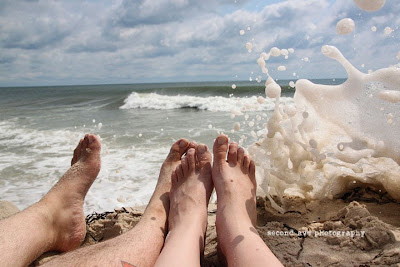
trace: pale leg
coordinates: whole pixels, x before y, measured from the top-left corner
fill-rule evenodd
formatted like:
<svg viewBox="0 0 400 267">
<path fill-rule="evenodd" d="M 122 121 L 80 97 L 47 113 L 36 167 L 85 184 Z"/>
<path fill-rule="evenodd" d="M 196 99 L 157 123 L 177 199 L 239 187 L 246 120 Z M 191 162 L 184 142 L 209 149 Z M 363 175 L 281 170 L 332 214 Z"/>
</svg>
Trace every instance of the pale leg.
<svg viewBox="0 0 400 267">
<path fill-rule="evenodd" d="M 217 195 L 217 211 L 216 224 L 218 243 L 220 248 L 226 259 L 228 266 L 250 266 L 254 267 L 258 266 L 262 267 L 271 266 L 283 266 L 280 262 L 269 249 L 259 235 L 255 228 L 257 219 L 256 204 L 256 190 L 255 167 L 254 163 L 241 147 L 234 143 L 230 143 L 228 155 L 228 137 L 224 135 L 219 135 L 216 140 L 213 147 L 214 161 L 212 171 L 212 176 Z"/>
<path fill-rule="evenodd" d="M 196 266 L 200 266 L 200 259 L 204 251 L 205 233 L 207 226 L 207 205 L 213 189 L 211 173 L 211 154 L 205 145 L 199 144 L 196 149 L 191 148 L 176 170 L 172 175 L 172 185 L 170 197 L 169 232 L 165 242 L 165 245 L 159 257 L 155 266 L 164 267 L 176 267 L 180 266 L 185 267 Z"/>
</svg>

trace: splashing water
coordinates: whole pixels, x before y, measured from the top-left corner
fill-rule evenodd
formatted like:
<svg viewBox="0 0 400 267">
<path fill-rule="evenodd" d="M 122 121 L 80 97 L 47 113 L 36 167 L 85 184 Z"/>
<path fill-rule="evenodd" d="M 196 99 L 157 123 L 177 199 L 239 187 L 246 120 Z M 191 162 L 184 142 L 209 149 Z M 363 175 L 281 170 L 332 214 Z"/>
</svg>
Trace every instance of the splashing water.
<svg viewBox="0 0 400 267">
<path fill-rule="evenodd" d="M 286 67 L 282 65 L 280 66 L 278 66 L 277 70 L 280 71 L 285 71 L 286 69 Z"/>
<path fill-rule="evenodd" d="M 379 10 L 380 9 L 385 5 L 386 0 L 354 0 L 354 3 L 361 9 L 365 11 L 370 11 L 370 12 Z"/>
<path fill-rule="evenodd" d="M 348 74 L 346 82 L 340 85 L 332 86 L 315 84 L 307 80 L 297 80 L 293 104 L 280 104 L 281 89 L 270 77 L 267 81 L 266 88 L 267 97 L 276 98 L 274 114 L 267 123 L 268 134 L 250 147 L 249 152 L 258 166 L 257 175 L 260 188 L 271 200 L 276 209 L 283 211 L 271 198 L 271 194 L 282 200 L 283 196 L 296 196 L 308 199 L 331 199 L 363 184 L 369 185 L 389 193 L 391 197 L 400 200 L 400 140 L 397 135 L 400 131 L 400 68 L 386 68 L 367 74 L 362 73 L 349 63 L 335 46 L 323 46 L 321 51 L 324 55 L 337 61 L 344 67 Z"/>
<path fill-rule="evenodd" d="M 351 33 L 354 29 L 355 25 L 355 23 L 352 19 L 348 18 L 346 18 L 341 20 L 337 23 L 336 28 L 338 34 L 343 35 Z"/>
<path fill-rule="evenodd" d="M 250 54 L 250 52 L 252 52 L 253 45 L 251 44 L 253 43 L 247 42 L 246 44 L 246 48 Z"/>
<path fill-rule="evenodd" d="M 390 35 L 393 31 L 393 29 L 389 27 L 385 27 L 384 32 L 385 35 Z"/>
</svg>

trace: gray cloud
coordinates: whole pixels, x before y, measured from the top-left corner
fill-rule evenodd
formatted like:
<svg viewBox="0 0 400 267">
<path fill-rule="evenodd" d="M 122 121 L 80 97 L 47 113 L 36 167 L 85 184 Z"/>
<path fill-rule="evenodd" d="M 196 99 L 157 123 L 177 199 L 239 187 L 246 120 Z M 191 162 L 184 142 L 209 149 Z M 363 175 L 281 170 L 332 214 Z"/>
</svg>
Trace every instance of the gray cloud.
<svg viewBox="0 0 400 267">
<path fill-rule="evenodd" d="M 93 42 L 85 43 L 80 43 L 71 45 L 70 47 L 66 49 L 66 52 L 75 53 L 79 53 L 86 52 L 90 53 L 105 52 L 116 52 L 118 48 L 117 46 L 111 43 L 104 42 L 100 42 L 92 41 Z"/>
<path fill-rule="evenodd" d="M 128 0 L 123 0 L 121 4 L 114 12 L 109 21 L 115 26 L 128 27 L 134 27 L 138 25 L 154 25 L 177 21 L 182 21 L 188 18 L 196 16 L 199 14 L 208 13 L 216 13 L 217 6 L 226 5 L 232 5 L 234 1 L 228 0 L 217 1 L 213 0 L 204 0 L 200 1 L 194 0 L 140 0 L 136 1 Z M 248 1 L 241 1 L 242 5 Z"/>
<path fill-rule="evenodd" d="M 26 35 L 26 32 L 19 29 L 14 28 L 9 32 L 0 35 L 0 40 L 1 46 L 4 48 L 14 48 L 29 49 L 34 50 L 44 48 L 62 41 L 68 34 L 68 32 L 52 28 L 50 28 L 46 31 L 42 32 L 31 32 Z"/>
<path fill-rule="evenodd" d="M 0 65 L 12 63 L 16 60 L 16 57 L 12 55 L 0 55 Z"/>
<path fill-rule="evenodd" d="M 320 72 L 331 61 L 320 54 L 320 47 L 325 44 L 336 45 L 356 65 L 366 64 L 366 68 L 381 68 L 396 63 L 394 59 L 399 50 L 397 29 L 391 36 L 385 36 L 382 31 L 387 25 L 396 28 L 400 20 L 392 10 L 400 10 L 400 3 L 389 1 L 383 9 L 374 13 L 361 12 L 350 0 L 339 0 L 334 2 L 327 0 L 283 1 L 261 7 L 260 1 L 252 0 L 240 1 L 236 6 L 232 0 L 217 1 L 209 0 L 147 0 L 129 1 L 125 0 L 77 1 L 15 1 L 5 0 L 0 3 L 0 85 L 17 84 L 43 84 L 44 80 L 50 84 L 67 83 L 103 83 L 198 80 L 217 80 L 244 79 L 261 74 L 256 62 L 260 53 L 274 46 L 281 48 L 295 48 L 296 52 L 287 59 L 273 58 L 267 63 L 272 75 L 277 78 L 291 78 L 294 71 L 301 77 L 345 76 L 342 68 L 333 68 L 325 73 Z M 357 22 L 354 34 L 338 36 L 335 29 L 337 21 L 349 16 Z M 253 51 L 249 54 L 245 47 L 246 42 L 253 43 Z M 276 72 L 278 65 L 287 65 L 287 72 Z M 372 32 L 370 26 L 377 26 L 378 32 Z M 240 29 L 246 31 L 243 36 L 239 34 Z M 309 58 L 309 62 L 304 61 L 305 56 Z"/>
<path fill-rule="evenodd" d="M 0 46 L 7 49 L 17 48 L 35 50 L 44 48 L 49 46 L 53 46 L 63 41 L 64 38 L 71 34 L 74 29 L 74 23 L 73 18 L 59 9 L 60 7 L 54 4 L 50 7 L 37 1 L 17 1 L 8 3 L 7 7 L 3 7 L 3 16 L 0 17 Z"/>
</svg>

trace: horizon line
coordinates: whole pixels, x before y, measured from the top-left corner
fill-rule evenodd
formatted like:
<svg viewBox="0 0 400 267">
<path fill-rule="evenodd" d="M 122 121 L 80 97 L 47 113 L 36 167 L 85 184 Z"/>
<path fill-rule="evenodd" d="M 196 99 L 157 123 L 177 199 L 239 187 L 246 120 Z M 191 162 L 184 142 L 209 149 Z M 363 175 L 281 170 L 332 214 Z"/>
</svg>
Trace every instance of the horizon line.
<svg viewBox="0 0 400 267">
<path fill-rule="evenodd" d="M 260 82 L 259 84 L 256 80 L 251 81 L 247 80 L 239 80 L 235 81 L 231 80 L 215 80 L 213 81 L 190 81 L 168 82 L 141 82 L 133 83 L 135 82 L 129 83 L 95 83 L 73 84 L 64 84 L 42 85 L 16 85 L 6 86 L 0 85 L 0 88 L 18 88 L 49 87 L 58 87 L 81 86 L 97 86 L 118 85 L 130 85 L 153 84 L 184 84 L 191 83 L 189 84 L 212 83 L 254 83 L 254 86 L 264 86 L 264 83 Z M 340 78 L 336 77 L 334 78 L 308 78 L 286 79 L 273 79 L 276 81 L 295 81 L 303 79 L 314 81 L 319 80 L 331 80 L 336 79 L 341 80 L 345 80 L 348 78 Z M 266 80 L 261 80 L 264 81 Z"/>
</svg>

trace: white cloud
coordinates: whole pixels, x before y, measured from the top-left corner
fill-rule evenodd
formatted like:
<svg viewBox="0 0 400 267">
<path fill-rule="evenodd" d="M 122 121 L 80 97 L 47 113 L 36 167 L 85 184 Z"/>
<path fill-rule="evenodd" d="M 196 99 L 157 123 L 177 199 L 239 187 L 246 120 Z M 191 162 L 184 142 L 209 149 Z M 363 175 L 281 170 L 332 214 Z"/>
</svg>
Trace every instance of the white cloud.
<svg viewBox="0 0 400 267">
<path fill-rule="evenodd" d="M 325 44 L 336 45 L 357 67 L 365 63 L 366 68 L 380 68 L 397 63 L 396 55 L 399 50 L 398 15 L 391 10 L 400 10 L 400 3 L 389 1 L 383 10 L 373 13 L 369 13 L 358 10 L 351 1 L 343 0 L 333 2 L 327 0 L 283 1 L 263 7 L 244 9 L 244 3 L 246 7 L 259 5 L 259 1 L 242 1 L 240 5 L 234 5 L 232 0 L 221 1 L 205 0 L 201 1 L 189 0 L 92 1 L 13 1 L 5 0 L 0 5 L 0 85 L 107 83 L 120 83 L 204 80 L 229 80 L 238 75 L 238 79 L 247 79 L 253 70 L 253 78 L 261 74 L 256 62 L 260 53 L 276 46 L 283 48 L 295 48 L 296 52 L 287 59 L 274 58 L 267 62 L 273 76 L 280 79 L 291 78 L 294 71 L 302 77 L 319 78 L 345 76 L 344 70 L 340 66 L 323 57 L 320 52 L 320 47 Z M 350 16 L 357 24 L 353 35 L 337 36 L 335 28 L 337 21 Z M 391 36 L 385 36 L 382 31 L 387 25 L 395 29 Z M 253 53 L 248 53 L 245 45 L 248 41 L 253 44 Z M 288 70 L 277 73 L 278 65 L 285 65 Z M 375 33 L 370 30 L 373 25 L 379 30 Z M 239 33 L 240 29 L 246 31 L 242 37 Z M 311 61 L 305 62 L 303 57 L 308 57 Z"/>
</svg>

